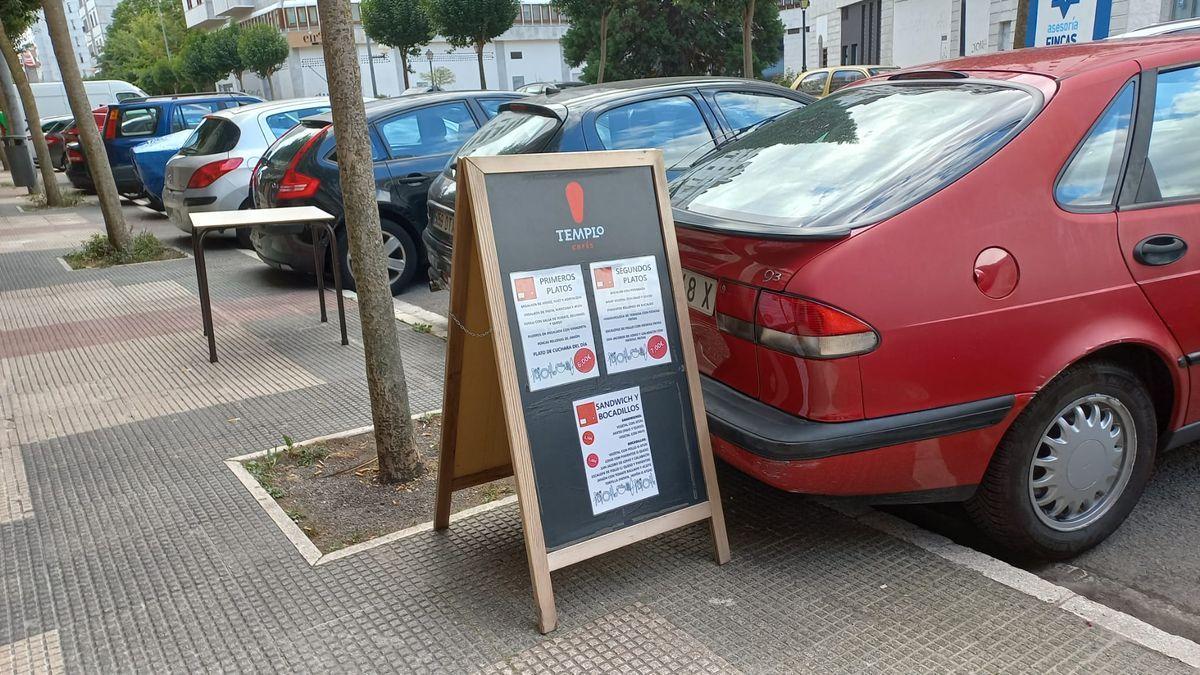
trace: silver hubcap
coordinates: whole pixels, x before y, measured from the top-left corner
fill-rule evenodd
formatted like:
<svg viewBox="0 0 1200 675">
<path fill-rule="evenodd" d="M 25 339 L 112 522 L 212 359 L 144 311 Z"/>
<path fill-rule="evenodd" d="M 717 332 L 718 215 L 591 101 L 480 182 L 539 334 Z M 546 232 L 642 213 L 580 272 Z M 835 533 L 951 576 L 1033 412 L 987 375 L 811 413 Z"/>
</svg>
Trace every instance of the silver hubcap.
<svg viewBox="0 0 1200 675">
<path fill-rule="evenodd" d="M 1117 399 L 1106 395 L 1094 394 L 1079 399 L 1065 407 L 1044 430 L 1029 471 L 1029 493 L 1036 514 L 1043 523 L 1054 530 L 1066 532 L 1082 529 L 1102 518 L 1116 502 L 1124 491 L 1132 474 L 1136 453 L 1136 432 L 1130 411 Z"/>
<path fill-rule="evenodd" d="M 382 234 L 385 258 L 389 276 L 389 283 L 395 282 L 404 272 L 406 265 L 406 257 L 404 248 L 399 238 L 383 230 Z M 353 263 L 347 255 L 349 271 L 353 277 Z"/>
</svg>

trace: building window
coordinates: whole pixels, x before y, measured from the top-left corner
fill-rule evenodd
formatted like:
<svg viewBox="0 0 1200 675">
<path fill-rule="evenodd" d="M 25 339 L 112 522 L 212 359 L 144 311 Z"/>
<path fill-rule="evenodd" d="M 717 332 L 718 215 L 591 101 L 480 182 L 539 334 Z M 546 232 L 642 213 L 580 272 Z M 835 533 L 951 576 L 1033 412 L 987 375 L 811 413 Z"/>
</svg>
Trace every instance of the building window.
<svg viewBox="0 0 1200 675">
<path fill-rule="evenodd" d="M 998 43 L 997 47 L 998 51 L 1012 50 L 1014 41 L 1013 30 L 1013 21 L 1004 21 L 999 23 L 998 30 Z"/>
<path fill-rule="evenodd" d="M 307 10 L 309 25 L 313 27 L 319 27 L 319 18 L 318 11 L 316 6 L 309 6 Z"/>
<path fill-rule="evenodd" d="M 510 54 L 510 59 L 515 60 L 521 60 L 523 57 L 523 53 L 520 51 L 511 51 Z"/>
<path fill-rule="evenodd" d="M 789 35 L 793 35 L 800 34 L 801 30 L 801 28 L 797 27 L 793 27 L 795 28 L 788 28 L 785 32 Z"/>
<path fill-rule="evenodd" d="M 297 23 L 296 8 L 285 8 L 285 17 L 286 25 L 289 29 L 293 29 L 297 27 Z"/>
</svg>

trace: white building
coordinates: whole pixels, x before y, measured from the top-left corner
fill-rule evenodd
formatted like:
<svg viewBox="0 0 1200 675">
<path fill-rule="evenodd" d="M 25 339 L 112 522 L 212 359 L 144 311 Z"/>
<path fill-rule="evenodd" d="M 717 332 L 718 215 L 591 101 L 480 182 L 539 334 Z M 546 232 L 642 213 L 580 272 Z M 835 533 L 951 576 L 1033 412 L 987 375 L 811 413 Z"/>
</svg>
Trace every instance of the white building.
<svg viewBox="0 0 1200 675">
<path fill-rule="evenodd" d="M 111 23 L 111 17 L 118 0 L 63 0 L 64 5 L 74 5 L 81 19 L 84 36 L 85 49 L 94 63 L 102 52 L 106 37 L 106 32 Z M 90 72 L 85 70 L 84 75 L 94 74 L 95 70 L 94 66 Z"/>
<path fill-rule="evenodd" d="M 67 20 L 73 48 L 80 65 L 80 69 L 84 77 L 94 75 L 97 70 L 97 60 L 98 50 L 94 53 L 88 49 L 82 11 L 83 3 L 78 0 L 64 0 L 63 4 Z M 38 81 L 48 82 L 61 81 L 61 73 L 47 28 L 43 11 L 38 9 L 37 20 L 30 28 L 24 40 L 35 44 L 39 63 Z"/>
<path fill-rule="evenodd" d="M 183 0 L 187 28 L 215 30 L 234 20 L 241 24 L 264 23 L 280 28 L 291 47 L 291 53 L 279 72 L 271 76 L 274 98 L 324 95 L 328 92 L 321 41 L 321 33 L 315 0 Z M 571 69 L 564 61 L 560 39 L 569 26 L 564 16 L 549 6 L 549 0 L 523 2 L 514 26 L 486 46 L 483 53 L 485 75 L 489 89 L 511 89 L 532 82 L 578 79 L 579 69 Z M 476 55 L 473 49 L 453 49 L 439 36 L 432 43 L 421 48 L 422 56 L 409 59 L 410 83 L 414 86 L 427 77 L 430 69 L 449 68 L 455 80 L 444 89 L 477 89 L 480 85 Z M 365 33 L 356 25 L 355 34 L 359 48 L 364 96 L 397 96 L 404 90 L 400 61 L 394 49 L 372 43 L 375 79 L 374 92 L 372 88 Z M 247 73 L 242 80 L 246 92 L 265 96 L 268 90 L 257 76 Z M 352 17 L 358 21 L 359 4 L 351 0 Z M 223 88 L 235 88 L 236 82 L 227 80 L 219 84 Z M 432 60 L 426 58 L 425 52 L 432 52 Z"/>
<path fill-rule="evenodd" d="M 806 12 L 798 0 L 781 0 L 781 17 L 785 25 L 785 66 L 793 71 L 826 66 L 865 64 L 909 66 L 955 57 L 1012 49 L 1017 18 L 1017 0 L 812 0 Z M 1030 0 L 1029 30 L 1021 44 L 1027 46 L 1090 41 L 1164 21 L 1200 16 L 1200 0 Z"/>
</svg>

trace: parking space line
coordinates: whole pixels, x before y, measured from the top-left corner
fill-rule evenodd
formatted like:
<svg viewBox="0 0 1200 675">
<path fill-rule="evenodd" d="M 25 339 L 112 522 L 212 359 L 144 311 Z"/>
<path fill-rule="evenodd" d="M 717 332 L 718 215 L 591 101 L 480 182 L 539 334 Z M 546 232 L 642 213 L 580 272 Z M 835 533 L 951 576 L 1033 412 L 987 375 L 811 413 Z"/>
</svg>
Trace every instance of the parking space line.
<svg viewBox="0 0 1200 675">
<path fill-rule="evenodd" d="M 822 504 L 871 528 L 907 542 L 951 562 L 956 563 L 1026 595 L 1057 606 L 1093 624 L 1104 628 L 1148 649 L 1178 660 L 1191 667 L 1200 668 L 1200 644 L 1186 638 L 1169 633 L 1130 615 L 1081 596 L 1070 590 L 986 554 L 964 546 L 897 517 L 863 506 L 835 500 L 817 500 Z"/>
</svg>

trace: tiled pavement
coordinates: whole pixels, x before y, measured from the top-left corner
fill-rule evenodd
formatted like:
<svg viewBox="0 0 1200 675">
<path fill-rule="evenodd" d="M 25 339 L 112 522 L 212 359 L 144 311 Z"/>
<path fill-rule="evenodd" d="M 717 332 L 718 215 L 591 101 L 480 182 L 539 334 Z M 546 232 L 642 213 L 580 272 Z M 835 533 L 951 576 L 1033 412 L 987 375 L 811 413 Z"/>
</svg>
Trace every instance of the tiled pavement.
<svg viewBox="0 0 1200 675">
<path fill-rule="evenodd" d="M 515 508 L 501 508 L 458 522 L 449 534 L 424 533 L 314 568 L 306 563 L 220 460 L 275 444 L 283 433 L 302 439 L 369 423 L 355 305 L 348 304 L 352 345 L 338 346 L 336 324 L 318 325 L 312 289 L 220 244 L 210 258 L 220 364 L 209 365 L 200 332 L 191 260 L 69 273 L 55 258 L 86 233 L 70 215 L 21 215 L 0 199 L 0 672 L 224 670 L 333 671 L 451 671 L 832 672 L 986 671 L 1172 672 L 1184 666 L 1057 609 L 797 497 L 774 492 L 729 470 L 722 475 L 734 560 L 723 568 L 712 565 L 705 529 L 697 525 L 555 573 L 561 628 L 549 637 L 537 634 Z M 415 410 L 440 405 L 441 341 L 401 328 Z M 160 236 L 181 245 L 174 232 L 142 217 Z M 78 218 L 94 223 L 95 210 L 83 209 Z"/>
</svg>

